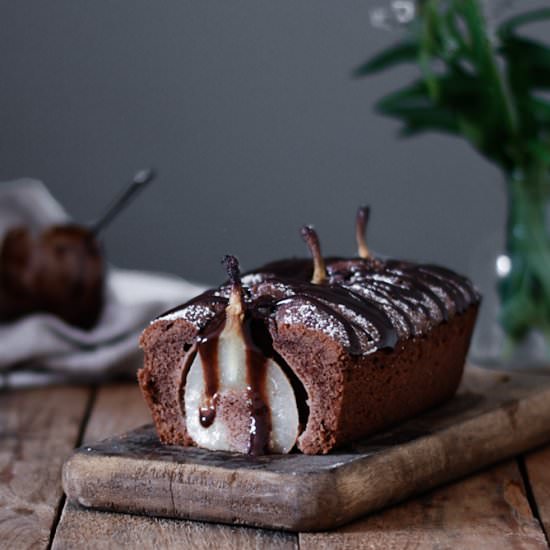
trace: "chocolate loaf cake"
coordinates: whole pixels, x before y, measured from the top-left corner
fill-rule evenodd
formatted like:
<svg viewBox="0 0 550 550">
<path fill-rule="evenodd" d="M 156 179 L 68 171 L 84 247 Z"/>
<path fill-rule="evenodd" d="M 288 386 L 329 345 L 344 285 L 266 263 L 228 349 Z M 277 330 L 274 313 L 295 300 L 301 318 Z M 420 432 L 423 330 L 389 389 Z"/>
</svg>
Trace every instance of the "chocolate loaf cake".
<svg viewBox="0 0 550 550">
<path fill-rule="evenodd" d="M 307 226 L 302 232 L 314 258 L 274 262 L 241 276 L 235 257 L 225 258 L 230 281 L 155 319 L 141 336 L 145 364 L 138 374 L 140 386 L 151 411 L 161 442 L 254 454 L 290 452 L 294 447 L 307 454 L 326 453 L 338 446 L 374 432 L 451 398 L 458 386 L 481 297 L 467 279 L 441 267 L 371 257 L 363 237 L 368 211 L 360 208 L 357 225 L 359 257 L 351 259 L 333 258 L 322 260 L 316 233 Z"/>
</svg>

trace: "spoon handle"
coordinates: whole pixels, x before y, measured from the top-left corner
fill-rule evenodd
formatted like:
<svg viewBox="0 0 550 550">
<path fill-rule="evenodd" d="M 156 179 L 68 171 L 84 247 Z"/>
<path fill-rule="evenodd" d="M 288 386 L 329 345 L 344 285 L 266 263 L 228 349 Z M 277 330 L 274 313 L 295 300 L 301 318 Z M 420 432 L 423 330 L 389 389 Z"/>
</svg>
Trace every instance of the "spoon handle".
<svg viewBox="0 0 550 550">
<path fill-rule="evenodd" d="M 137 172 L 134 176 L 132 181 L 119 197 L 116 198 L 109 206 L 103 215 L 91 225 L 91 232 L 97 237 L 112 221 L 137 195 L 141 191 L 151 182 L 156 178 L 156 172 L 152 169 L 145 169 Z"/>
</svg>

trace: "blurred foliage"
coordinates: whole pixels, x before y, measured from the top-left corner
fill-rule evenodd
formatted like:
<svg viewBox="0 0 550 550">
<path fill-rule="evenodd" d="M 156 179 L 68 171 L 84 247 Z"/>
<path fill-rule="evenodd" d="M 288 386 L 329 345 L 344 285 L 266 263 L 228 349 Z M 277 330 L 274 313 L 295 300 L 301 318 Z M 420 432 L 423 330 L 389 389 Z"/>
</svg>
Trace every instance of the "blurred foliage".
<svg viewBox="0 0 550 550">
<path fill-rule="evenodd" d="M 427 131 L 437 131 L 463 137 L 484 156 L 502 168 L 507 177 L 509 204 L 507 240 L 507 252 L 511 260 L 512 270 L 499 283 L 502 311 L 501 320 L 511 340 L 519 342 L 532 327 L 542 330 L 550 341 L 550 244 L 545 212 L 550 196 L 550 46 L 521 34 L 527 24 L 550 19 L 550 8 L 525 12 L 503 21 L 494 29 L 489 29 L 480 0 L 423 0 L 416 3 L 417 16 L 405 26 L 405 36 L 397 43 L 372 57 L 354 71 L 355 77 L 365 77 L 404 63 L 416 64 L 420 70 L 420 77 L 409 85 L 384 97 L 376 105 L 377 111 L 402 121 L 402 135 L 411 136 Z"/>
</svg>

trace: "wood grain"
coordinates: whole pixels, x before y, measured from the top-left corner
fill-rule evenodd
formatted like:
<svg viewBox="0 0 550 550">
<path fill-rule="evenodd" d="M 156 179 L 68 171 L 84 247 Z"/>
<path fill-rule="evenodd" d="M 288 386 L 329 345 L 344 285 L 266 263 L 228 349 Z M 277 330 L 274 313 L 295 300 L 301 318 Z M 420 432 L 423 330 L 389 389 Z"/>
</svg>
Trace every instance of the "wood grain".
<svg viewBox="0 0 550 550">
<path fill-rule="evenodd" d="M 467 373 L 460 394 L 448 404 L 401 425 L 392 430 L 325 456 L 273 455 L 258 458 L 187 448 L 160 445 L 152 428 L 132 432 L 122 437 L 83 447 L 67 463 L 64 470 L 64 487 L 69 498 L 87 507 L 126 512 L 302 531 L 332 528 L 398 501 L 550 440 L 550 379 L 536 376 L 505 376 L 495 372 L 470 369 Z"/>
<path fill-rule="evenodd" d="M 241 527 L 233 527 L 204 523 L 135 516 L 85 510 L 69 503 L 65 505 L 53 544 L 53 549 L 88 548 L 98 549 L 109 548 L 178 548 L 209 549 L 213 548 L 228 549 L 261 549 L 288 550 L 297 548 L 297 537 L 294 535 Z M 141 425 L 151 419 L 137 384 L 112 384 L 104 387 L 99 390 L 84 436 L 85 442 L 104 438 L 121 433 Z"/>
<path fill-rule="evenodd" d="M 122 383 L 105 385 L 100 388 L 97 394 L 93 409 L 84 433 L 83 445 L 93 441 L 97 441 L 132 430 L 150 421 L 150 415 L 137 383 Z"/>
<path fill-rule="evenodd" d="M 541 521 L 547 535 L 550 535 L 550 446 L 548 446 L 529 454 L 525 458 L 525 463 L 532 491 Z"/>
<path fill-rule="evenodd" d="M 427 550 L 493 548 L 510 549 L 547 549 L 544 535 L 532 514 L 526 497 L 519 472 L 515 462 L 508 462 L 458 482 L 431 492 L 410 502 L 389 509 L 331 532 L 299 534 L 300 550 L 356 549 L 383 550 L 391 548 L 423 549 Z"/>
<path fill-rule="evenodd" d="M 2 512 L 0 524 L 0 548 L 15 549 L 47 546 L 62 495 L 60 480 L 62 464 L 76 444 L 90 393 L 87 388 L 53 388 L 30 390 L 6 391 L 0 393 L 0 508 Z"/>
<path fill-rule="evenodd" d="M 176 549 L 210 550 L 214 549 L 227 550 L 294 550 L 298 548 L 296 535 L 288 533 L 189 521 L 144 517 L 82 509 L 72 504 L 65 506 L 58 532 L 53 545 L 53 550 L 86 549 L 100 550 L 113 548 Z"/>
</svg>

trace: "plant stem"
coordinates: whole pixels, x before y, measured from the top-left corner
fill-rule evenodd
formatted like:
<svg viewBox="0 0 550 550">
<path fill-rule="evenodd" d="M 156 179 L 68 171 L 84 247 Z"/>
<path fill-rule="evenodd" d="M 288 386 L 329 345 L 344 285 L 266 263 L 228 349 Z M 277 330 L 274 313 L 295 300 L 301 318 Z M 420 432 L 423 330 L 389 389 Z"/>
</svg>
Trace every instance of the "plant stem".
<svg viewBox="0 0 550 550">
<path fill-rule="evenodd" d="M 550 333 L 550 241 L 546 220 L 547 198 L 545 188 L 547 184 L 544 174 L 537 170 L 525 171 L 517 170 L 508 178 L 508 213 L 506 247 L 512 270 L 500 281 L 499 290 L 502 306 L 501 321 L 508 335 L 515 341 L 520 341 L 533 327 L 545 333 Z"/>
<path fill-rule="evenodd" d="M 485 20 L 483 11 L 478 0 L 470 0 L 462 3 L 461 8 L 465 17 L 470 35 L 472 40 L 472 51 L 476 53 L 482 66 L 484 69 L 481 76 L 485 76 L 491 92 L 495 95 L 495 99 L 502 107 L 498 110 L 503 114 L 510 137 L 517 135 L 518 127 L 518 116 L 506 83 L 500 69 L 495 55 L 495 51 L 487 34 Z"/>
</svg>

